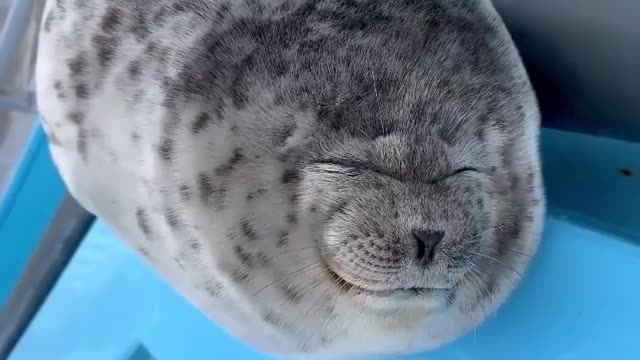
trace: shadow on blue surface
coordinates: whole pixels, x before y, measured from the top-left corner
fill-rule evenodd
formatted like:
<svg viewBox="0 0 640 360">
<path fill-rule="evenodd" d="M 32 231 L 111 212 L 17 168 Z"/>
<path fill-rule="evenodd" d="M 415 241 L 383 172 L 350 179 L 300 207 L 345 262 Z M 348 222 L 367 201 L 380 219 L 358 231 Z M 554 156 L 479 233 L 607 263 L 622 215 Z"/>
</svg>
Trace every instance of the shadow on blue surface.
<svg viewBox="0 0 640 360">
<path fill-rule="evenodd" d="M 548 130 L 544 133 L 545 176 L 550 208 L 541 249 L 522 285 L 499 311 L 480 327 L 455 343 L 433 353 L 414 356 L 406 359 L 451 360 L 455 359 L 506 360 L 552 359 L 561 360 L 594 359 L 640 359 L 640 309 L 638 305 L 640 269 L 640 145 Z M 11 360 L 65 359 L 70 360 L 161 359 L 264 359 L 224 333 L 178 295 L 121 242 L 101 223 L 96 223 L 36 318 L 12 355 Z"/>
</svg>

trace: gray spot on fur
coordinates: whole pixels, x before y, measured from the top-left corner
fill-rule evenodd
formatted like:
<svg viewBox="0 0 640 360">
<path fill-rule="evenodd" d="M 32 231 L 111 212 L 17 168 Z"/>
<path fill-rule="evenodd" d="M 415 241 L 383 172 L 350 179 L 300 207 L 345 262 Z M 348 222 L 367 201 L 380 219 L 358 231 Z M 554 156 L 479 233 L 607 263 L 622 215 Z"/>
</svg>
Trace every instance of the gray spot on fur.
<svg viewBox="0 0 640 360">
<path fill-rule="evenodd" d="M 259 237 L 250 220 L 246 218 L 242 218 L 240 222 L 240 225 L 242 233 L 249 241 L 257 240 Z"/>
<path fill-rule="evenodd" d="M 512 175 L 511 180 L 510 188 L 512 192 L 515 191 L 517 191 L 520 185 L 520 178 L 516 175 Z"/>
<path fill-rule="evenodd" d="M 238 268 L 233 271 L 231 277 L 234 282 L 239 283 L 246 283 L 249 279 L 249 273 L 247 269 L 245 268 Z"/>
<path fill-rule="evenodd" d="M 244 157 L 242 149 L 239 147 L 235 147 L 233 151 L 232 157 L 230 158 L 226 164 L 222 165 L 215 169 L 215 173 L 217 176 L 226 177 L 230 175 L 234 168 Z"/>
<path fill-rule="evenodd" d="M 83 161 L 87 161 L 88 159 L 87 146 L 88 132 L 84 129 L 83 130 L 82 128 L 78 130 L 77 137 L 76 149 L 78 153 Z"/>
<path fill-rule="evenodd" d="M 51 26 L 53 22 L 55 16 L 53 10 L 53 9 L 47 13 L 43 27 L 45 32 L 48 33 L 51 31 Z"/>
<path fill-rule="evenodd" d="M 191 125 L 191 129 L 194 134 L 200 133 L 200 132 L 204 130 L 212 123 L 212 119 L 210 114 L 204 112 L 200 114 L 196 117 L 196 118 Z"/>
<path fill-rule="evenodd" d="M 180 269 L 184 271 L 186 268 L 184 264 L 183 260 L 178 257 L 174 257 L 173 259 L 176 264 L 178 267 Z"/>
<path fill-rule="evenodd" d="M 78 83 L 74 88 L 75 96 L 79 99 L 88 99 L 89 97 L 89 91 L 88 87 L 86 83 Z"/>
<path fill-rule="evenodd" d="M 127 73 L 129 77 L 129 79 L 133 81 L 137 81 L 139 80 L 142 73 L 141 65 L 140 61 L 136 60 L 134 60 L 128 65 L 127 69 Z"/>
<path fill-rule="evenodd" d="M 160 48 L 158 44 L 156 42 L 150 41 L 147 45 L 144 50 L 144 53 L 148 56 L 153 59 L 160 50 Z"/>
<path fill-rule="evenodd" d="M 291 303 L 297 304 L 301 301 L 303 297 L 303 293 L 293 286 L 294 285 L 288 284 L 284 284 L 280 283 L 278 287 L 283 294 L 287 302 L 293 302 Z"/>
<path fill-rule="evenodd" d="M 174 230 L 176 230 L 180 229 L 185 226 L 183 220 L 179 214 L 175 209 L 167 208 L 164 213 L 166 221 L 170 228 Z"/>
<path fill-rule="evenodd" d="M 132 19 L 131 26 L 129 30 L 134 36 L 136 40 L 140 42 L 146 39 L 149 35 L 151 31 L 148 25 L 148 21 L 147 14 L 143 6 L 139 4 L 133 4 L 131 11 Z"/>
<path fill-rule="evenodd" d="M 188 244 L 190 250 L 197 253 L 198 252 L 201 250 L 202 246 L 202 244 L 200 240 L 196 239 L 191 239 L 187 241 L 187 245 Z"/>
<path fill-rule="evenodd" d="M 278 247 L 284 247 L 288 245 L 289 241 L 289 233 L 286 231 L 282 231 L 279 236 L 277 244 Z"/>
<path fill-rule="evenodd" d="M 166 136 L 162 138 L 162 139 L 159 146 L 158 147 L 158 153 L 161 158 L 166 161 L 171 161 L 173 157 L 175 149 L 175 142 L 174 140 Z"/>
<path fill-rule="evenodd" d="M 207 281 L 205 285 L 205 290 L 209 296 L 214 297 L 212 298 L 217 298 L 221 296 L 223 291 L 223 287 L 221 283 L 216 281 Z"/>
<path fill-rule="evenodd" d="M 210 198 L 215 191 L 213 183 L 213 180 L 211 176 L 205 173 L 199 173 L 199 187 L 201 200 L 204 202 L 208 202 Z"/>
<path fill-rule="evenodd" d="M 253 258 L 253 254 L 250 253 L 245 250 L 243 246 L 239 245 L 235 245 L 233 249 L 236 256 L 240 261 L 243 265 L 245 265 L 250 268 L 253 268 L 254 263 Z"/>
<path fill-rule="evenodd" d="M 268 311 L 263 315 L 263 319 L 266 323 L 275 328 L 282 329 L 284 329 L 289 328 L 288 327 L 286 323 L 282 317 L 275 312 L 273 311 Z"/>
<path fill-rule="evenodd" d="M 140 208 L 138 208 L 135 214 L 138 227 L 143 234 L 144 234 L 148 239 L 151 233 L 151 229 L 149 223 L 149 219 L 147 213 L 144 209 Z"/>
<path fill-rule="evenodd" d="M 258 266 L 265 266 L 268 260 L 265 254 L 260 252 L 252 252 L 248 250 L 242 245 L 236 245 L 233 249 L 236 256 L 240 261 L 244 265 L 250 269 L 252 269 Z"/>
<path fill-rule="evenodd" d="M 255 200 L 256 197 L 266 194 L 268 191 L 268 189 L 264 188 L 260 188 L 260 189 L 248 193 L 247 195 L 247 199 L 248 201 L 252 201 Z"/>
<path fill-rule="evenodd" d="M 117 8 L 113 7 L 108 7 L 105 13 L 102 17 L 101 25 L 100 26 L 102 31 L 108 34 L 114 32 L 121 24 L 121 19 L 123 15 L 121 10 Z"/>
<path fill-rule="evenodd" d="M 78 126 L 79 126 L 84 123 L 85 119 L 85 115 L 79 112 L 73 112 L 68 115 L 69 120 L 74 124 Z"/>
<path fill-rule="evenodd" d="M 220 5 L 216 12 L 216 20 L 218 21 L 222 21 L 226 20 L 229 14 L 231 14 L 232 10 L 231 5 L 227 2 L 225 2 Z"/>
<path fill-rule="evenodd" d="M 79 52 L 74 58 L 70 59 L 67 63 L 71 76 L 74 77 L 84 74 L 87 70 L 88 66 L 88 62 L 85 54 Z"/>
<path fill-rule="evenodd" d="M 285 146 L 287 141 L 293 134 L 296 129 L 297 125 L 295 123 L 291 123 L 286 125 L 276 133 L 273 139 L 273 142 L 276 147 L 281 147 Z"/>
<path fill-rule="evenodd" d="M 289 213 L 287 216 L 287 223 L 290 225 L 294 225 L 298 223 L 298 218 L 296 214 L 294 213 Z"/>
<path fill-rule="evenodd" d="M 182 201 L 186 202 L 190 200 L 192 195 L 192 190 L 190 186 L 185 184 L 181 184 L 179 187 L 178 192 L 179 190 L 180 197 Z"/>
<path fill-rule="evenodd" d="M 62 82 L 60 81 L 55 81 L 54 84 L 54 88 L 56 95 L 57 98 L 60 99 L 64 99 L 66 96 L 64 92 Z"/>
<path fill-rule="evenodd" d="M 105 69 L 110 66 L 115 56 L 116 50 L 119 45 L 119 40 L 117 37 L 102 35 L 95 35 L 92 39 L 92 43 L 95 49 L 96 54 L 99 66 Z"/>
<path fill-rule="evenodd" d="M 288 169 L 283 172 L 281 179 L 282 184 L 288 184 L 293 183 L 299 180 L 299 174 L 296 170 L 290 169 Z"/>
<path fill-rule="evenodd" d="M 215 177 L 206 173 L 201 172 L 198 177 L 198 186 L 200 194 L 200 198 L 206 205 L 211 206 L 216 206 L 220 210 L 224 208 L 224 200 L 226 193 L 226 189 L 222 186 L 218 186 L 215 181 Z"/>
<path fill-rule="evenodd" d="M 166 19 L 169 15 L 170 11 L 168 6 L 164 5 L 156 12 L 153 18 L 153 22 L 155 26 L 163 25 L 166 21 Z"/>
</svg>

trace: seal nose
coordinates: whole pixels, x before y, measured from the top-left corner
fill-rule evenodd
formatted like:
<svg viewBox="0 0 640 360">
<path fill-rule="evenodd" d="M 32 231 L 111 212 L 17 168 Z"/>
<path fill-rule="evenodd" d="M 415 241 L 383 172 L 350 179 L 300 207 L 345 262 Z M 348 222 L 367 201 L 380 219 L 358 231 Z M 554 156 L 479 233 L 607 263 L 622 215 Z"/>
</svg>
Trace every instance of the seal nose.
<svg viewBox="0 0 640 360">
<path fill-rule="evenodd" d="M 435 249 L 438 244 L 444 237 L 445 233 L 441 231 L 417 230 L 413 230 L 412 234 L 417 244 L 417 259 L 423 263 L 427 263 L 433 260 Z"/>
</svg>

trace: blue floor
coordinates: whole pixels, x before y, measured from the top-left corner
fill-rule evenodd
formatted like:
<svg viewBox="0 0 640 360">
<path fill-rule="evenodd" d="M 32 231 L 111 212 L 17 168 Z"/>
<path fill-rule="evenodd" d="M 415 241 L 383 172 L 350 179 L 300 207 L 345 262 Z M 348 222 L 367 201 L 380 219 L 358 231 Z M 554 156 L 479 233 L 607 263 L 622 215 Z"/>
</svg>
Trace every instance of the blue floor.
<svg viewBox="0 0 640 360">
<path fill-rule="evenodd" d="M 406 359 L 457 360 L 469 359 L 488 360 L 516 360 L 640 359 L 640 181 L 640 145 L 548 130 L 544 134 L 545 177 L 550 207 L 541 249 L 522 285 L 499 311 L 475 331 L 453 344 L 434 353 L 411 357 Z M 10 360 L 101 360 L 263 359 L 267 358 L 249 350 L 225 334 L 172 290 L 105 228 L 102 223 L 96 223 L 47 301 L 12 355 Z"/>
</svg>

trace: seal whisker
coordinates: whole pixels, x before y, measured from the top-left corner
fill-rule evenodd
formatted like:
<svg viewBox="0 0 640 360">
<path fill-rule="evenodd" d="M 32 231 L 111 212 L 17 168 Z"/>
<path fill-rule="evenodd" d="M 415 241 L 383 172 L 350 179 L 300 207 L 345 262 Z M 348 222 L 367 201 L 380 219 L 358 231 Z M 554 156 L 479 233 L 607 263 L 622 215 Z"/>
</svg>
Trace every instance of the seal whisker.
<svg viewBox="0 0 640 360">
<path fill-rule="evenodd" d="M 320 266 L 318 262 L 314 262 L 288 274 L 281 278 L 275 280 L 261 288 L 253 294 L 254 297 L 269 287 L 275 284 L 288 280 L 293 277 L 298 276 L 307 272 L 314 270 Z"/>
</svg>

